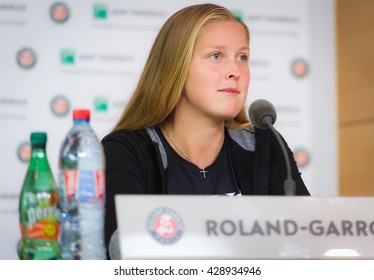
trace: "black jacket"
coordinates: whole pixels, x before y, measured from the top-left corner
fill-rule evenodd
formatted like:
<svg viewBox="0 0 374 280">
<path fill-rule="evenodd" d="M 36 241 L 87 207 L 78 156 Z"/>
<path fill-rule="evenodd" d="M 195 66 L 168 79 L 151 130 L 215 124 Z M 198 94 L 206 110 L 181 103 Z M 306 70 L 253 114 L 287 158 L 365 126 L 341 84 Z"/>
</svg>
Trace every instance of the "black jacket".
<svg viewBox="0 0 374 280">
<path fill-rule="evenodd" d="M 106 158 L 106 203 L 105 236 L 107 246 L 111 236 L 117 227 L 114 199 L 115 194 L 167 194 L 167 189 L 164 170 L 167 166 L 166 154 L 162 144 L 154 128 L 132 132 L 121 130 L 115 131 L 104 137 L 102 141 Z M 286 166 L 280 146 L 271 131 L 258 129 L 251 126 L 246 129 L 238 130 L 228 130 L 229 151 L 236 181 L 243 195 L 284 195 L 283 182 L 286 178 Z M 285 142 L 290 160 L 293 179 L 296 181 L 296 195 L 310 195 L 301 177 L 291 151 Z"/>
</svg>

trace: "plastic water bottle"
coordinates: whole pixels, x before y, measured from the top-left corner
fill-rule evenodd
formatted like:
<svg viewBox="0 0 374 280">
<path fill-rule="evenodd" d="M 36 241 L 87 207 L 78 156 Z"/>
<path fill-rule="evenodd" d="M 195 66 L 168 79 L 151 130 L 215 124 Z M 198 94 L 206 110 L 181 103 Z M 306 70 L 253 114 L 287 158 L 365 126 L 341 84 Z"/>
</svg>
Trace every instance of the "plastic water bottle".
<svg viewBox="0 0 374 280">
<path fill-rule="evenodd" d="M 89 123 L 90 119 L 90 111 L 85 109 L 73 110 L 73 125 L 66 137 L 61 146 L 59 158 L 59 183 L 60 201 L 62 213 L 61 226 L 61 234 L 60 241 L 62 249 L 62 259 L 106 259 L 106 251 L 104 243 L 105 188 L 104 165 L 104 150 L 99 140 L 95 134 Z"/>
<path fill-rule="evenodd" d="M 18 244 L 18 254 L 20 259 L 33 260 L 55 260 L 61 258 L 61 251 L 58 238 L 60 223 L 60 218 L 59 197 L 56 183 L 52 174 L 47 157 L 46 150 L 47 134 L 44 132 L 34 132 L 30 135 L 32 150 L 30 161 L 21 192 L 19 208 L 20 218 L 20 225 L 22 238 Z"/>
</svg>

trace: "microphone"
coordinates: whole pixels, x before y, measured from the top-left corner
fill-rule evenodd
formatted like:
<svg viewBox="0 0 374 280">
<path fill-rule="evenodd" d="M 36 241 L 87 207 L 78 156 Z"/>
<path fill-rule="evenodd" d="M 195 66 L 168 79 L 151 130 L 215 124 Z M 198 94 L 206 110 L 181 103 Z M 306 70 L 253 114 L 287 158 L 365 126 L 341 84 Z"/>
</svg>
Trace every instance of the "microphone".
<svg viewBox="0 0 374 280">
<path fill-rule="evenodd" d="M 117 228 L 114 233 L 112 235 L 109 242 L 108 249 L 108 253 L 111 260 L 121 260 L 121 256 L 119 240 L 119 233 Z"/>
<path fill-rule="evenodd" d="M 251 122 L 259 129 L 270 129 L 276 138 L 282 150 L 285 161 L 287 172 L 287 177 L 283 184 L 284 190 L 285 195 L 291 196 L 295 195 L 296 186 L 296 182 L 292 178 L 291 167 L 290 162 L 285 145 L 276 129 L 273 126 L 276 120 L 277 116 L 276 111 L 272 103 L 264 99 L 258 99 L 253 102 L 250 106 L 248 111 Z"/>
</svg>

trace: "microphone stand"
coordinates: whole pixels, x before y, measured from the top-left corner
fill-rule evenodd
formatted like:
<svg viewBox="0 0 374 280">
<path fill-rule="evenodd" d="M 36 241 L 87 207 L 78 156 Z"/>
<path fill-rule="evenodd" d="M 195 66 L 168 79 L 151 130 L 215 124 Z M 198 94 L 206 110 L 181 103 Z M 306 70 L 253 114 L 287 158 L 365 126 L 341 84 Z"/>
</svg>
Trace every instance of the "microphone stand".
<svg viewBox="0 0 374 280">
<path fill-rule="evenodd" d="M 294 196 L 295 194 L 296 186 L 296 182 L 292 179 L 292 175 L 291 170 L 289 158 L 284 144 L 279 134 L 272 124 L 273 119 L 271 116 L 267 115 L 263 117 L 262 122 L 267 126 L 268 126 L 273 133 L 277 140 L 280 146 L 284 156 L 287 172 L 287 177 L 283 184 L 285 196 Z"/>
</svg>

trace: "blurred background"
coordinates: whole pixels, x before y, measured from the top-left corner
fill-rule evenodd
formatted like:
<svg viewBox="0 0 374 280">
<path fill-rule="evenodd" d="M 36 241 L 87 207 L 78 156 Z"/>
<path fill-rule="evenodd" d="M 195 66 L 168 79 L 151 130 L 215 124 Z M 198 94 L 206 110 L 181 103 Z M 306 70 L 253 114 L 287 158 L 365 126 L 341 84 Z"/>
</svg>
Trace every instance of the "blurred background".
<svg viewBox="0 0 374 280">
<path fill-rule="evenodd" d="M 0 219 L 3 229 L 0 233 L 0 259 L 17 259 L 15 247 L 19 237 L 18 214 L 18 201 L 30 154 L 29 136 L 32 131 L 46 131 L 48 135 L 47 152 L 52 170 L 57 180 L 59 147 L 72 124 L 72 109 L 87 108 L 91 110 L 91 124 L 100 139 L 110 132 L 132 92 L 157 32 L 169 16 L 186 5 L 202 3 L 195 0 L 142 0 L 134 1 L 106 0 L 100 1 L 0 0 L 0 130 L 0 172 L 2 180 L 0 187 Z M 251 82 L 247 102 L 247 106 L 257 98 L 266 98 L 277 108 L 278 118 L 275 126 L 284 137 L 293 151 L 303 177 L 313 196 L 374 196 L 374 184 L 370 176 L 374 170 L 374 30 L 374 0 L 231 0 L 210 2 L 226 6 L 248 25 L 251 32 L 250 49 Z"/>
</svg>

